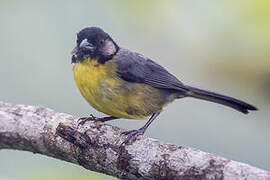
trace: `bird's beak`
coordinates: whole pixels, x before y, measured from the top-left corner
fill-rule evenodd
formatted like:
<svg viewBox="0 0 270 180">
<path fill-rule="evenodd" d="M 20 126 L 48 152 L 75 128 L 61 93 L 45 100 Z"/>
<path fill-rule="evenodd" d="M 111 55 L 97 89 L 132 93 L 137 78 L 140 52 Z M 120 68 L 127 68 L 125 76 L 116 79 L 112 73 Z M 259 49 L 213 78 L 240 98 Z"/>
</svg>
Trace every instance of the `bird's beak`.
<svg viewBox="0 0 270 180">
<path fill-rule="evenodd" d="M 81 49 L 93 51 L 94 50 L 94 46 L 90 43 L 89 43 L 87 39 L 85 39 L 80 43 L 79 48 Z"/>
<path fill-rule="evenodd" d="M 90 54 L 94 52 L 95 51 L 95 47 L 90 43 L 89 43 L 87 39 L 83 39 L 85 40 L 82 40 L 80 44 L 73 49 L 71 53 L 72 57 L 72 63 L 76 63 L 78 60 L 82 59 L 83 55 L 86 54 Z"/>
<path fill-rule="evenodd" d="M 77 59 L 77 54 L 78 50 L 77 45 L 71 52 L 72 58 L 72 62 L 70 63 L 76 63 Z"/>
</svg>

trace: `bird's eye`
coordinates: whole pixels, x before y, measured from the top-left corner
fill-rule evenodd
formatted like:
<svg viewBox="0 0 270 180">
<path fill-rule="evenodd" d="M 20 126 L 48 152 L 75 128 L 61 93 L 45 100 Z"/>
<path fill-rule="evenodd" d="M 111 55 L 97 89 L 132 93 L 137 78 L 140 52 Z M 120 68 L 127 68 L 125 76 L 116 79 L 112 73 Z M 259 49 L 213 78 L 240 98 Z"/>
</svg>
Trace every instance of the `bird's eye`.
<svg viewBox="0 0 270 180">
<path fill-rule="evenodd" d="M 100 42 L 100 44 L 104 44 L 105 40 L 103 38 Z"/>
</svg>

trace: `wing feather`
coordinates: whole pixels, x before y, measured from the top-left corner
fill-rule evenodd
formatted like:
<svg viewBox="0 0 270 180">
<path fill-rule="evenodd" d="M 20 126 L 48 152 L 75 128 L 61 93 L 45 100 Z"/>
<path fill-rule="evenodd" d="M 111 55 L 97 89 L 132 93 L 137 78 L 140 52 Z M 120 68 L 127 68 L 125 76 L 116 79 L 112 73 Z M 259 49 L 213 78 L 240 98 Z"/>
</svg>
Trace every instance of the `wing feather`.
<svg viewBox="0 0 270 180">
<path fill-rule="evenodd" d="M 158 64 L 140 54 L 124 49 L 120 49 L 119 51 L 113 59 L 115 59 L 117 63 L 118 67 L 118 71 L 117 72 L 118 76 L 126 81 L 130 82 L 139 83 L 144 83 L 156 88 L 176 90 L 178 91 L 185 92 L 189 89 L 181 82 L 164 68 Z"/>
</svg>

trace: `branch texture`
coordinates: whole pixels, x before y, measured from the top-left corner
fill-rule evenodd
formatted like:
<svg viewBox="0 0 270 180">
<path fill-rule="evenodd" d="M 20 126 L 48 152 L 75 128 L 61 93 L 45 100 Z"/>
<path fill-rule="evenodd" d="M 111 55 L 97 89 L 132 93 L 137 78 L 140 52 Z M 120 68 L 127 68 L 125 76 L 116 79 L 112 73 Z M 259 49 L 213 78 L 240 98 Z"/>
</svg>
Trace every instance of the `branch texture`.
<svg viewBox="0 0 270 180">
<path fill-rule="evenodd" d="M 135 143 L 120 147 L 121 143 L 125 140 L 125 136 L 120 133 L 124 131 L 116 127 L 97 122 L 88 122 L 83 126 L 78 128 L 77 120 L 70 115 L 63 113 L 58 113 L 53 110 L 36 106 L 18 105 L 0 102 L 0 149 L 11 149 L 24 150 L 49 156 L 83 166 L 87 169 L 94 171 L 103 173 L 123 179 L 165 179 L 163 180 L 186 179 L 198 180 L 205 179 L 246 180 L 265 179 L 270 179 L 270 172 L 238 162 L 230 160 L 208 153 L 188 147 L 175 145 L 161 142 L 160 141 L 142 136 Z"/>
</svg>

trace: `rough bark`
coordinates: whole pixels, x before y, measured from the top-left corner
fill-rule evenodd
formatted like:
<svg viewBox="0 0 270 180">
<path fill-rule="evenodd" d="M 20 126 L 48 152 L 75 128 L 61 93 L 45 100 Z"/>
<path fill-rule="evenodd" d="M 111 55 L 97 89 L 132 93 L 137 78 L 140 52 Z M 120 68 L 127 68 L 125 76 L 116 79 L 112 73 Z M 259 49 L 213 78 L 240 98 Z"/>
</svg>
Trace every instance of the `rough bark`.
<svg viewBox="0 0 270 180">
<path fill-rule="evenodd" d="M 63 113 L 59 113 L 53 110 L 36 106 L 18 105 L 0 102 L 0 149 L 11 149 L 24 150 L 49 156 L 83 166 L 85 168 L 94 171 L 103 173 L 123 179 L 193 179 L 224 179 L 231 180 L 248 179 L 252 180 L 257 179 L 270 179 L 270 172 L 242 163 L 226 159 L 222 157 L 185 146 L 178 146 L 142 136 L 137 141 L 132 144 L 120 147 L 121 144 L 126 137 L 120 133 L 124 131 L 116 127 L 97 122 L 88 122 L 83 126 L 78 128 L 77 120 L 70 115 Z"/>
</svg>

